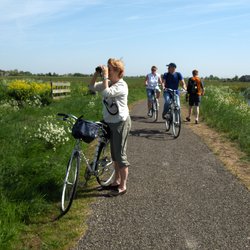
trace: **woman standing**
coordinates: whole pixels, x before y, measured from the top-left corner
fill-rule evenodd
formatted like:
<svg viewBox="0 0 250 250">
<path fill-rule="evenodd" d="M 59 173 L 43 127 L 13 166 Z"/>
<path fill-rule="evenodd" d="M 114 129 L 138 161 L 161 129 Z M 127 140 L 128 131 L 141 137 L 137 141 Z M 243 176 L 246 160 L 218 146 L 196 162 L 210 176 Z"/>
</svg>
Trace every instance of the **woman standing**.
<svg viewBox="0 0 250 250">
<path fill-rule="evenodd" d="M 111 135 L 110 143 L 111 147 L 111 154 L 115 169 L 115 178 L 114 182 L 105 188 L 111 190 L 108 196 L 118 196 L 126 193 L 127 189 L 126 184 L 127 184 L 129 161 L 128 163 L 126 151 L 128 134 L 131 128 L 131 120 L 129 115 L 129 111 L 127 103 L 128 93 L 128 88 L 127 83 L 123 80 L 124 70 L 124 63 L 120 60 L 110 58 L 108 61 L 108 66 L 104 65 L 97 67 L 96 71 L 94 74 L 89 87 L 93 91 L 98 91 L 102 94 L 103 100 L 103 116 L 104 120 L 108 125 L 110 129 Z M 102 82 L 96 82 L 98 76 L 102 75 Z"/>
</svg>

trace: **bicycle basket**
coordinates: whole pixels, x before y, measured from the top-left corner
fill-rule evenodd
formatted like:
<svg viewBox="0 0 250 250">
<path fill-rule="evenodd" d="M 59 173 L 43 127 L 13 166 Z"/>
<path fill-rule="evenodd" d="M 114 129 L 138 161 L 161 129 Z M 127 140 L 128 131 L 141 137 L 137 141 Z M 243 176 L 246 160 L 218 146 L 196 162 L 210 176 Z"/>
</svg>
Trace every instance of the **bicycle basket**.
<svg viewBox="0 0 250 250">
<path fill-rule="evenodd" d="M 72 133 L 73 137 L 77 139 L 82 139 L 84 142 L 89 143 L 93 141 L 98 135 L 99 126 L 93 122 L 84 120 L 82 119 L 78 119 L 74 125 L 73 124 Z"/>
</svg>

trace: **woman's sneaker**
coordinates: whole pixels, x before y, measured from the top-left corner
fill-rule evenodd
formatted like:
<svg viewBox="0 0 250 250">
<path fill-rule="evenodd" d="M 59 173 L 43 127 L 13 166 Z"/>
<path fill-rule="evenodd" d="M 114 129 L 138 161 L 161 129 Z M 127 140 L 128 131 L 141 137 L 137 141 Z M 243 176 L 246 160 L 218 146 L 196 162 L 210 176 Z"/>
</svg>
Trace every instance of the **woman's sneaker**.
<svg viewBox="0 0 250 250">
<path fill-rule="evenodd" d="M 188 117 L 186 117 L 186 121 L 189 122 L 192 120 Z"/>
</svg>

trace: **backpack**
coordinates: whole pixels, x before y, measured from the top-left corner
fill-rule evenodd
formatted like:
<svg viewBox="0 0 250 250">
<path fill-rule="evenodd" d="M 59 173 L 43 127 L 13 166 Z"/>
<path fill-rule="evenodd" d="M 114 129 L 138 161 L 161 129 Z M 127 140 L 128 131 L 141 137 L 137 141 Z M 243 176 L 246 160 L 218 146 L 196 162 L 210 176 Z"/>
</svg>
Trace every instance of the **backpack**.
<svg viewBox="0 0 250 250">
<path fill-rule="evenodd" d="M 188 94 L 197 94 L 198 92 L 198 88 L 197 83 L 192 76 L 190 79 L 189 77 L 187 89 Z"/>
</svg>

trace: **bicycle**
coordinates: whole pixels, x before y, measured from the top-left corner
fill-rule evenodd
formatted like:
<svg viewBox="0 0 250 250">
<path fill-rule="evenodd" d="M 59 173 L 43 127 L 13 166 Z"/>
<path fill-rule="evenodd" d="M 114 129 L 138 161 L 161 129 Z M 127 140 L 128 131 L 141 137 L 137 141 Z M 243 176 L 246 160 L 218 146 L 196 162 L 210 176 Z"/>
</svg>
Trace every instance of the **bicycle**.
<svg viewBox="0 0 250 250">
<path fill-rule="evenodd" d="M 82 116 L 78 118 L 71 114 L 66 114 L 58 113 L 57 116 L 62 116 L 61 120 L 68 122 L 72 128 L 72 134 L 76 141 L 66 168 L 66 173 L 63 184 L 61 200 L 61 210 L 62 214 L 66 214 L 69 210 L 72 204 L 77 188 L 79 176 L 80 167 L 84 168 L 83 183 L 85 186 L 89 180 L 91 176 L 95 176 L 98 183 L 102 186 L 107 186 L 112 182 L 115 172 L 111 157 L 110 148 L 109 134 L 108 127 L 105 123 L 101 121 L 97 122 L 90 121 L 82 119 Z M 81 142 L 89 143 L 96 139 L 97 139 L 97 144 L 95 150 L 94 157 L 91 163 L 84 153 L 81 148 Z M 85 164 L 82 165 L 81 163 L 82 157 Z"/>
<path fill-rule="evenodd" d="M 167 88 L 163 91 L 168 91 L 170 94 L 170 98 L 169 109 L 165 115 L 166 119 L 165 121 L 166 131 L 169 131 L 172 126 L 172 131 L 174 138 L 176 138 L 180 135 L 181 127 L 181 121 L 180 108 L 177 102 L 177 100 L 178 90 L 174 90 L 169 88 Z"/>
<path fill-rule="evenodd" d="M 149 117 L 153 118 L 153 121 L 156 122 L 158 118 L 159 108 L 159 103 L 157 97 L 157 92 L 155 88 L 153 91 L 153 92 L 151 104 L 152 104 L 151 107 L 150 112 L 151 116 Z"/>
</svg>

